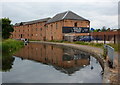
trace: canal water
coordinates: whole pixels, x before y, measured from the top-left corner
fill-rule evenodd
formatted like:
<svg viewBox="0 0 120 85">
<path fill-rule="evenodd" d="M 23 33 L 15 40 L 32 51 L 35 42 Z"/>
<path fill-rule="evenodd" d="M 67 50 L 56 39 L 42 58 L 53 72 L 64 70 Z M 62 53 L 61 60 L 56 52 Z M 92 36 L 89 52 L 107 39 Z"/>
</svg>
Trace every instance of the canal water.
<svg viewBox="0 0 120 85">
<path fill-rule="evenodd" d="M 36 43 L 30 43 L 21 49 L 8 59 L 3 61 L 4 65 L 3 64 L 2 81 L 4 83 L 102 83 L 102 74 L 101 76 L 102 69 L 98 61 L 92 56 L 87 53 L 81 51 L 76 49 L 68 48 L 70 47 L 52 45 Z"/>
</svg>

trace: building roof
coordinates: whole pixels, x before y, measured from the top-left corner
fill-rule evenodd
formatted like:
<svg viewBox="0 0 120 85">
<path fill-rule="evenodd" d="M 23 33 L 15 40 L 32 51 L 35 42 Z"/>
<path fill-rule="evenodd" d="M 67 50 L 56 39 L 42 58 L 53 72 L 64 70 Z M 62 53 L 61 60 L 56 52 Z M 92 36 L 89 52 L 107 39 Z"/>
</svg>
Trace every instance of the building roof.
<svg viewBox="0 0 120 85">
<path fill-rule="evenodd" d="M 43 18 L 45 19 L 41 19 L 30 21 L 26 22 L 16 23 L 14 26 L 26 25 L 30 24 L 34 24 L 35 23 L 48 21 L 48 20 L 52 18 Z"/>
<path fill-rule="evenodd" d="M 90 21 L 78 15 L 71 11 L 65 11 L 67 12 L 60 13 L 55 15 L 53 18 L 49 19 L 46 23 L 50 23 L 62 20 L 66 19 L 75 20 L 81 20 Z"/>
</svg>

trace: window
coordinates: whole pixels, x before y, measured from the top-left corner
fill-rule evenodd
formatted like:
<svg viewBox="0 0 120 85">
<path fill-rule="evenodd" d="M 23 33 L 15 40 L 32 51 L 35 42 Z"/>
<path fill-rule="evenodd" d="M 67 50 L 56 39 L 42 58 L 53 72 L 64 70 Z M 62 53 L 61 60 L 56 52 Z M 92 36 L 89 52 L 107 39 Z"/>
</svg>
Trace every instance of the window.
<svg viewBox="0 0 120 85">
<path fill-rule="evenodd" d="M 42 28 L 39 29 L 42 31 Z"/>
<path fill-rule="evenodd" d="M 37 32 L 37 27 L 36 30 Z"/>
<path fill-rule="evenodd" d="M 77 27 L 77 22 L 76 23 L 75 21 L 74 26 Z"/>
<path fill-rule="evenodd" d="M 33 34 L 30 35 L 33 36 Z"/>
<path fill-rule="evenodd" d="M 52 29 L 52 24 L 51 27 Z"/>
</svg>

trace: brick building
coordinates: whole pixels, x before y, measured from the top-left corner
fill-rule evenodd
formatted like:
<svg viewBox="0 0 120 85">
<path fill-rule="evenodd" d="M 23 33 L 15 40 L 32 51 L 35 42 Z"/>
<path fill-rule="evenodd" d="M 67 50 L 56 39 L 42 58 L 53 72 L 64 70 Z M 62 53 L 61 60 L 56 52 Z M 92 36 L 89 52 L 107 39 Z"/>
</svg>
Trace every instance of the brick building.
<svg viewBox="0 0 120 85">
<path fill-rule="evenodd" d="M 71 11 L 67 11 L 65 12 L 56 14 L 53 18 L 49 18 L 41 19 L 33 21 L 17 23 L 14 26 L 14 32 L 13 32 L 11 37 L 17 39 L 25 38 L 33 40 L 61 40 L 65 39 L 66 36 L 73 36 L 77 35 L 77 36 L 81 34 L 82 33 L 89 33 L 90 23 L 90 21 L 76 14 Z"/>
<path fill-rule="evenodd" d="M 14 26 L 14 32 L 13 32 L 11 37 L 17 39 L 19 39 L 24 38 L 34 40 L 44 40 L 46 35 L 45 34 L 46 30 L 45 32 L 45 23 L 51 18 L 44 18 L 46 19 L 42 19 L 26 22 L 16 23 Z"/>
</svg>

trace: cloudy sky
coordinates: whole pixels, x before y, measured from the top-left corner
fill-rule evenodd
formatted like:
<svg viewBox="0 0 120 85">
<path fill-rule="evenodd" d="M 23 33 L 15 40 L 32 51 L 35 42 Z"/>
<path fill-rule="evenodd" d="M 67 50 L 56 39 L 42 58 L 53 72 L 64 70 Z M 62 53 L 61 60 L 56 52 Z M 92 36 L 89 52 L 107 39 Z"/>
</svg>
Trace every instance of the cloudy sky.
<svg viewBox="0 0 120 85">
<path fill-rule="evenodd" d="M 9 0 L 9 2 L 6 0 L 2 0 L 2 3 L 0 4 L 2 7 L 2 17 L 9 17 L 12 21 L 13 24 L 20 22 L 29 21 L 44 18 L 49 17 L 53 17 L 55 14 L 70 10 L 79 15 L 91 21 L 91 28 L 103 28 L 101 27 L 106 26 L 108 29 L 109 27 L 113 29 L 114 28 L 118 28 L 118 0 L 84 0 L 59 0 L 61 1 L 55 0 L 26 0 L 22 1 L 14 0 Z"/>
</svg>

